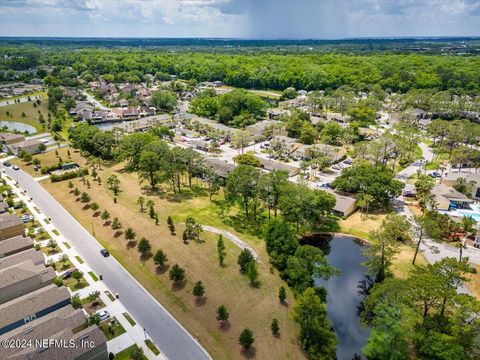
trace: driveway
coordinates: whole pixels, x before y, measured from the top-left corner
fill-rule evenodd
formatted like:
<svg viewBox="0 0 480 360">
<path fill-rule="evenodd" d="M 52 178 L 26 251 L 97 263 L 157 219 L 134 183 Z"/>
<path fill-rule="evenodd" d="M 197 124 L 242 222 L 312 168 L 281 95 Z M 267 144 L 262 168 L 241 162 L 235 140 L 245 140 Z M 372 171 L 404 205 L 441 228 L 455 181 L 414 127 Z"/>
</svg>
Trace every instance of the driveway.
<svg viewBox="0 0 480 360">
<path fill-rule="evenodd" d="M 35 204 L 52 222 L 65 238 L 70 242 L 80 255 L 90 266 L 95 273 L 103 276 L 104 283 L 114 292 L 118 292 L 122 303 L 138 322 L 142 324 L 152 339 L 160 348 L 170 360 L 205 360 L 211 358 L 203 348 L 170 314 L 163 306 L 159 303 L 112 257 L 104 258 L 100 253 L 102 246 L 38 183 L 29 175 L 21 170 L 16 171 L 12 169 L 1 166 L 10 177 L 17 181 L 32 199 Z"/>
</svg>

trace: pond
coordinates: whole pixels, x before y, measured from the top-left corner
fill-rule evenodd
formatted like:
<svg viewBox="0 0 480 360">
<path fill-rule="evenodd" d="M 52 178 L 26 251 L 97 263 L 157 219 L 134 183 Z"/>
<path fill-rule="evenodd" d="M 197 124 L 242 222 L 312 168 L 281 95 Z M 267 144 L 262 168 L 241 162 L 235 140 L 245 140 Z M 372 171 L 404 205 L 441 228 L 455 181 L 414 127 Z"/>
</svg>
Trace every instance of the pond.
<svg viewBox="0 0 480 360">
<path fill-rule="evenodd" d="M 27 124 L 18 122 L 10 121 L 0 121 L 0 128 L 4 128 L 5 127 L 12 131 L 15 130 L 24 133 L 25 131 L 29 133 L 29 134 L 33 134 L 37 132 L 37 131 L 34 127 Z"/>
<path fill-rule="evenodd" d="M 338 338 L 337 355 L 338 360 L 352 360 L 356 354 L 362 354 L 361 350 L 368 340 L 369 334 L 369 329 L 360 325 L 358 307 L 364 298 L 359 291 L 359 285 L 367 279 L 366 273 L 367 269 L 363 264 L 366 260 L 363 251 L 366 245 L 356 238 L 343 235 L 337 235 L 328 237 L 317 235 L 304 240 L 309 244 L 322 248 L 330 264 L 340 270 L 341 275 L 332 277 L 327 281 L 320 279 L 316 279 L 315 283 L 324 287 L 328 290 L 327 303 L 327 316 L 331 321 Z"/>
</svg>

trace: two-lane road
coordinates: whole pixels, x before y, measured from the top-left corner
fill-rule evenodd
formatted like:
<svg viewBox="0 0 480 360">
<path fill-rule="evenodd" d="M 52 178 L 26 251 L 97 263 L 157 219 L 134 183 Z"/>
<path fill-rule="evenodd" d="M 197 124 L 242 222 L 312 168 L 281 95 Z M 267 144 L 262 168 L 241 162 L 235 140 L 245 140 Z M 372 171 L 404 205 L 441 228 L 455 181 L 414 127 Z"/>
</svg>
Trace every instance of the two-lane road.
<svg viewBox="0 0 480 360">
<path fill-rule="evenodd" d="M 136 280 L 112 257 L 105 258 L 100 255 L 101 245 L 38 183 L 28 174 L 20 170 L 16 171 L 2 165 L 1 168 L 21 186 L 33 200 L 35 204 L 47 217 L 51 218 L 53 224 L 74 247 L 96 273 L 103 275 L 103 282 L 114 292 L 118 292 L 122 303 L 133 316 L 146 330 L 155 343 L 159 346 L 162 352 L 171 360 L 206 360 L 211 358 L 203 348 Z"/>
</svg>

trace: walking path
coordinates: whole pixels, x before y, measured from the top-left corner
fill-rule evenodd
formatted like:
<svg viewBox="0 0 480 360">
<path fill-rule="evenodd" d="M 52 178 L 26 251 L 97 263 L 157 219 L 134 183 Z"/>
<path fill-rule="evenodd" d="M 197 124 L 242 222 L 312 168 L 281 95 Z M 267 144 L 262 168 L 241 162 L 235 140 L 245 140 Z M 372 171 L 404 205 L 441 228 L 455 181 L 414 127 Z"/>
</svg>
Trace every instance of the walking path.
<svg viewBox="0 0 480 360">
<path fill-rule="evenodd" d="M 240 248 L 243 249 L 248 249 L 256 260 L 258 259 L 258 255 L 256 251 L 236 236 L 233 234 L 227 231 L 210 226 L 202 226 L 204 230 L 218 234 L 222 235 Z"/>
</svg>

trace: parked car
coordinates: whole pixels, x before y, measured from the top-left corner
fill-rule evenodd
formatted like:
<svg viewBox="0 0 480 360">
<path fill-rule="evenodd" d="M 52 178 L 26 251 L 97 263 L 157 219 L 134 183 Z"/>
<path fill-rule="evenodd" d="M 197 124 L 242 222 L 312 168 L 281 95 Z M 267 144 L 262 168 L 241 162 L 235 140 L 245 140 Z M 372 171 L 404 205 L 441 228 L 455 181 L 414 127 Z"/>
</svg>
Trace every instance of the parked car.
<svg viewBox="0 0 480 360">
<path fill-rule="evenodd" d="M 14 203 L 13 207 L 15 208 L 13 209 L 19 209 L 24 207 L 24 205 L 23 201 L 18 202 Z"/>
<path fill-rule="evenodd" d="M 341 167 L 337 165 L 335 165 L 331 167 L 333 168 L 331 169 L 340 170 L 341 170 Z"/>
<path fill-rule="evenodd" d="M 27 214 L 23 214 L 21 218 L 24 224 L 25 223 L 26 223 L 33 220 L 33 217 Z"/>
<path fill-rule="evenodd" d="M 473 246 L 476 248 L 480 248 L 480 237 L 477 237 L 473 243 Z"/>
<path fill-rule="evenodd" d="M 66 279 L 71 277 L 73 273 L 77 270 L 76 268 L 72 268 L 67 270 L 61 275 L 62 279 Z"/>
<path fill-rule="evenodd" d="M 405 190 L 407 191 L 404 191 L 402 195 L 403 195 L 403 197 L 411 198 L 415 197 L 415 193 L 409 190 Z"/>
<path fill-rule="evenodd" d="M 110 313 L 108 311 L 104 310 L 103 311 L 97 312 L 98 317 L 99 315 L 100 321 L 103 321 L 109 318 L 110 317 Z"/>
<path fill-rule="evenodd" d="M 19 167 L 17 165 L 13 165 L 12 168 L 14 170 L 19 170 Z"/>
<path fill-rule="evenodd" d="M 3 165 L 7 167 L 11 166 L 11 163 L 9 161 L 5 161 L 4 160 Z"/>
<path fill-rule="evenodd" d="M 349 165 L 353 164 L 353 160 L 351 159 L 347 159 L 343 161 L 345 162 L 344 163 Z"/>
<path fill-rule="evenodd" d="M 101 249 L 100 252 L 102 256 L 107 257 L 109 256 L 109 252 L 105 249 Z"/>
</svg>

